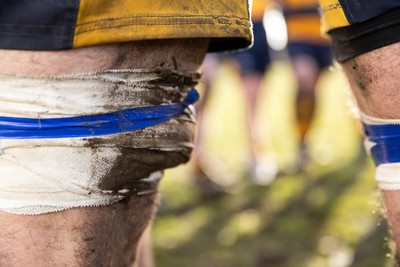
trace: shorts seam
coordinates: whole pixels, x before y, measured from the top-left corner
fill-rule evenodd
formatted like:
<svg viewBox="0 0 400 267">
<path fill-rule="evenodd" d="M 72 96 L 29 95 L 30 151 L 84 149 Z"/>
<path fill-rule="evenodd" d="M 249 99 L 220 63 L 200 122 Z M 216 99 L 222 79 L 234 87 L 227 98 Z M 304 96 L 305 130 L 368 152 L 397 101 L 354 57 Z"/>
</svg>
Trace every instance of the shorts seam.
<svg viewBox="0 0 400 267">
<path fill-rule="evenodd" d="M 148 14 L 150 15 L 137 15 L 118 17 L 114 17 L 102 19 L 94 20 L 87 22 L 76 24 L 76 26 L 81 26 L 98 22 L 107 21 L 116 21 L 124 19 L 135 18 L 197 18 L 195 17 L 202 18 L 209 18 L 213 19 L 218 18 L 235 18 L 244 20 L 248 20 L 248 18 L 244 17 L 235 16 L 235 15 L 230 16 L 218 15 L 203 15 L 205 16 L 199 15 L 152 15 Z"/>
<path fill-rule="evenodd" d="M 77 21 L 79 8 L 79 1 L 75 1 L 74 4 L 74 10 L 72 20 L 73 22 L 70 29 L 70 33 L 68 37 L 68 46 L 71 47 L 73 46 L 74 38 L 74 33 Z"/>
<path fill-rule="evenodd" d="M 234 24 L 228 19 L 237 19 L 244 20 L 248 21 L 248 19 L 234 16 L 230 17 L 224 16 L 214 16 L 216 17 L 210 16 L 185 16 L 192 18 L 201 18 L 205 20 L 200 22 L 198 21 L 183 21 L 176 22 L 178 21 L 162 22 L 164 21 L 156 22 L 132 22 L 124 24 L 114 25 L 109 25 L 94 27 L 83 30 L 76 30 L 75 35 L 101 30 L 133 26 L 153 26 L 158 25 L 162 26 L 162 25 L 166 26 L 171 25 L 171 26 L 186 25 L 203 25 L 208 24 L 210 25 L 215 24 L 215 20 L 217 20 L 219 24 L 225 25 L 229 25 Z M 113 21 L 125 19 L 146 18 L 151 18 L 150 16 L 130 16 L 132 17 L 111 18 L 105 19 L 100 21 Z M 183 16 L 153 16 L 152 18 L 174 18 L 180 19 Z M 248 23 L 243 23 L 240 21 L 236 21 L 236 25 L 244 26 L 248 26 Z M 81 27 L 80 25 L 84 25 L 79 23 L 76 28 Z M 95 22 L 85 23 L 86 24 L 96 23 Z M 227 21 L 222 20 L 227 18 Z"/>
<path fill-rule="evenodd" d="M 82 31 L 75 33 L 75 36 L 80 34 L 84 34 L 84 33 L 110 29 L 127 27 L 131 27 L 139 25 L 144 26 L 153 26 L 157 25 L 164 26 L 177 26 L 177 24 L 171 23 L 147 23 L 145 24 L 126 24 L 118 25 L 103 27 Z M 201 25 L 212 24 L 214 23 L 181 23 L 178 25 Z M 246 25 L 242 25 L 240 26 L 244 26 Z"/>
<path fill-rule="evenodd" d="M 324 12 L 331 11 L 337 9 L 342 9 L 342 7 L 340 3 L 336 3 L 332 4 L 322 7 L 322 11 Z"/>
<path fill-rule="evenodd" d="M 346 12 L 350 17 L 351 19 L 350 24 L 354 23 L 356 20 L 353 15 L 350 7 L 346 2 L 342 0 L 338 0 L 341 5 L 345 15 L 348 20 L 349 20 L 346 15 Z M 344 7 L 346 8 L 343 8 Z"/>
</svg>

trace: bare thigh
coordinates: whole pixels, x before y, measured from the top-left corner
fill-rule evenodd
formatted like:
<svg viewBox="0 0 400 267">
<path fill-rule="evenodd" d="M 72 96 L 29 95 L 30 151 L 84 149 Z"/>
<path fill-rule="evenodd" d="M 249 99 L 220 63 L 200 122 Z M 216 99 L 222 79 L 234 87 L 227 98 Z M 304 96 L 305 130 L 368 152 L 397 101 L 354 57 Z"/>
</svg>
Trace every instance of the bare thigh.
<svg viewBox="0 0 400 267">
<path fill-rule="evenodd" d="M 361 111 L 368 115 L 380 118 L 393 118 L 400 119 L 400 96 L 399 92 L 400 78 L 398 74 L 400 67 L 400 43 L 396 43 L 370 52 L 359 56 L 353 59 L 349 60 L 342 64 L 344 70 L 348 78 Z"/>
</svg>

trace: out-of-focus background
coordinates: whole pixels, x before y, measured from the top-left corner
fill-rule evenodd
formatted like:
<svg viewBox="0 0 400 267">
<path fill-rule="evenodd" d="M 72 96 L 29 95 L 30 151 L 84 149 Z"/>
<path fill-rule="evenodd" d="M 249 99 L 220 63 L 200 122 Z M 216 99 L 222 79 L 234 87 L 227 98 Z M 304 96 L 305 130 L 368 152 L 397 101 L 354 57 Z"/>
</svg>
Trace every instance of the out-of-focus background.
<svg viewBox="0 0 400 267">
<path fill-rule="evenodd" d="M 351 113 L 348 86 L 342 73 L 333 67 L 324 73 L 318 86 L 318 105 L 311 131 L 307 137 L 312 160 L 306 172 L 279 175 L 268 186 L 258 186 L 251 183 L 246 175 L 248 144 L 245 127 L 243 91 L 235 71 L 228 63 L 218 68 L 218 77 L 211 94 L 205 117 L 206 128 L 207 160 L 215 178 L 231 186 L 229 194 L 215 199 L 202 199 L 191 176 L 191 164 L 167 171 L 161 187 L 161 205 L 154 224 L 153 241 L 157 266 L 194 267 L 295 266 L 299 267 L 392 266 L 389 237 L 386 224 L 382 216 L 379 195 L 374 181 L 373 164 L 362 149 L 360 128 Z M 294 87 L 288 62 L 275 62 L 267 74 L 263 91 L 259 101 L 258 120 L 265 136 L 265 154 L 273 153 L 280 168 L 290 167 L 295 159 L 297 137 L 294 130 Z"/>
<path fill-rule="evenodd" d="M 316 103 L 312 121 L 303 139 L 300 134 L 296 106 L 299 88 L 294 71 L 295 64 L 291 63 L 289 53 L 282 47 L 278 47 L 271 64 L 265 73 L 256 97 L 254 123 L 257 129 L 256 147 L 249 133 L 248 102 L 249 98 L 237 65 L 231 59 L 222 57 L 212 69 L 212 84 L 206 75 L 197 88 L 209 100 L 202 111 L 201 170 L 224 190 L 218 194 L 205 195 L 196 178 L 199 173 L 199 156 L 195 157 L 189 164 L 167 171 L 162 183 L 160 207 L 155 219 L 152 238 L 157 266 L 166 267 L 346 267 L 393 267 L 392 243 L 384 217 L 379 193 L 374 180 L 374 167 L 372 162 L 365 154 L 362 144 L 362 128 L 356 119 L 349 86 L 337 63 L 322 72 L 315 88 Z M 273 28 L 278 34 L 283 31 L 275 21 Z M 305 77 L 311 76 L 300 67 L 297 72 Z M 287 14 L 303 14 L 308 7 L 299 13 L 292 10 Z"/>
</svg>

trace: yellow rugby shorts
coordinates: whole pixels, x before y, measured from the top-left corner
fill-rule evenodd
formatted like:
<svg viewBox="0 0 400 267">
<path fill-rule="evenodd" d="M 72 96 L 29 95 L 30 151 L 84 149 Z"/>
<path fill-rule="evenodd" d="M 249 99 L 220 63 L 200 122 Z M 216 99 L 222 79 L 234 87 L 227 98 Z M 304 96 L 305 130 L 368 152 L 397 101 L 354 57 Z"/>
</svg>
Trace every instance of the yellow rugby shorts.
<svg viewBox="0 0 400 267">
<path fill-rule="evenodd" d="M 210 51 L 216 51 L 245 48 L 250 44 L 252 39 L 249 9 L 249 2 L 245 0 L 221 0 L 217 1 L 207 0 L 100 0 L 39 0 L 31 1 L 26 0 L 22 1 L 2 1 L 0 5 L 0 49 L 55 50 L 131 41 L 162 39 L 189 38 L 211 38 Z"/>
</svg>

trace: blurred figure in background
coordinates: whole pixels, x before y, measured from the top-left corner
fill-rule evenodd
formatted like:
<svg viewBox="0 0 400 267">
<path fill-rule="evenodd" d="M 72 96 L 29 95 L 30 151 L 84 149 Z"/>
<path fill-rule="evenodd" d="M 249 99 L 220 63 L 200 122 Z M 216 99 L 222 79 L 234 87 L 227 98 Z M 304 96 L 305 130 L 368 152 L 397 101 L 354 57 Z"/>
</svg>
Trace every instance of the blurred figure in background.
<svg viewBox="0 0 400 267">
<path fill-rule="evenodd" d="M 310 127 L 313 117 L 316 104 L 316 88 L 320 75 L 324 69 L 330 66 L 332 62 L 332 53 L 329 39 L 326 39 L 321 36 L 320 25 L 320 16 L 318 6 L 318 0 L 277 0 L 281 6 L 286 20 L 288 36 L 288 47 L 287 47 L 297 86 L 296 104 L 295 108 L 296 112 L 297 126 L 300 138 L 297 164 L 296 168 L 302 169 L 307 167 L 308 160 L 310 160 L 305 139 Z"/>
<path fill-rule="evenodd" d="M 271 4 L 271 0 L 253 0 L 252 16 L 254 39 L 254 44 L 250 49 L 233 55 L 237 63 L 243 86 L 246 99 L 247 117 L 247 127 L 249 139 L 249 158 L 248 175 L 252 182 L 263 185 L 268 184 L 276 178 L 277 170 L 276 163 L 271 160 L 267 161 L 261 158 L 259 147 L 261 137 L 258 127 L 256 114 L 258 103 L 264 84 L 265 73 L 271 64 L 271 59 L 267 42 L 265 29 L 263 23 L 264 14 Z"/>
<path fill-rule="evenodd" d="M 218 196 L 227 192 L 225 188 L 214 181 L 212 175 L 205 165 L 203 159 L 205 159 L 203 133 L 204 129 L 202 121 L 203 116 L 203 112 L 208 101 L 212 84 L 218 69 L 222 62 L 233 61 L 240 77 L 245 95 L 247 117 L 247 128 L 249 139 L 249 155 L 248 174 L 250 179 L 257 184 L 268 184 L 274 179 L 277 173 L 277 168 L 274 161 L 260 162 L 258 147 L 260 137 L 256 122 L 257 99 L 259 98 L 264 82 L 265 73 L 271 62 L 266 37 L 266 33 L 263 24 L 263 17 L 265 11 L 271 3 L 271 0 L 254 0 L 252 8 L 252 17 L 254 37 L 254 44 L 249 50 L 241 51 L 228 55 L 222 55 L 208 54 L 203 64 L 203 92 L 201 100 L 198 104 L 197 109 L 198 113 L 197 120 L 198 129 L 195 149 L 192 156 L 192 162 L 194 166 L 194 177 L 202 196 L 207 197 Z"/>
</svg>

